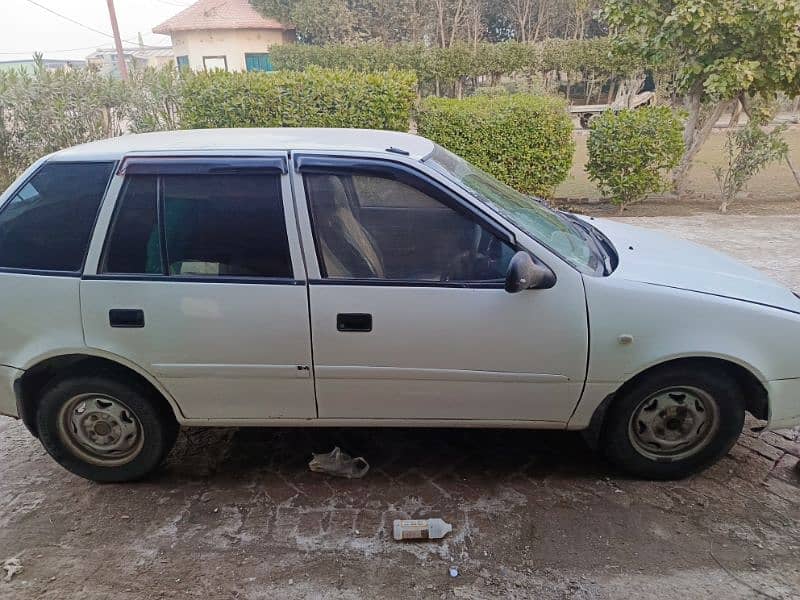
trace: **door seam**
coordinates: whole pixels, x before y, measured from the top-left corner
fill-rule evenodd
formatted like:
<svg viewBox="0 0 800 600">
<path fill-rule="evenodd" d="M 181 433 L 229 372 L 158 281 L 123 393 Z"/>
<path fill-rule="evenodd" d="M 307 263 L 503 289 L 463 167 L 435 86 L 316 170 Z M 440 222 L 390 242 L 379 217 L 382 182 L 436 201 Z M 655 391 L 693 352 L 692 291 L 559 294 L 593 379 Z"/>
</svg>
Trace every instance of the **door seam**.
<svg viewBox="0 0 800 600">
<path fill-rule="evenodd" d="M 313 323 L 312 318 L 309 276 L 303 237 L 299 220 L 297 193 L 295 183 L 295 176 L 294 165 L 291 151 L 287 151 L 287 175 L 289 179 L 294 220 L 297 233 L 298 244 L 300 248 L 301 258 L 305 276 L 305 281 L 307 304 L 307 316 L 309 327 L 309 350 L 311 359 L 310 372 L 312 383 L 312 387 L 314 396 L 316 419 L 320 418 L 318 399 L 317 381 L 315 368 Z"/>
</svg>

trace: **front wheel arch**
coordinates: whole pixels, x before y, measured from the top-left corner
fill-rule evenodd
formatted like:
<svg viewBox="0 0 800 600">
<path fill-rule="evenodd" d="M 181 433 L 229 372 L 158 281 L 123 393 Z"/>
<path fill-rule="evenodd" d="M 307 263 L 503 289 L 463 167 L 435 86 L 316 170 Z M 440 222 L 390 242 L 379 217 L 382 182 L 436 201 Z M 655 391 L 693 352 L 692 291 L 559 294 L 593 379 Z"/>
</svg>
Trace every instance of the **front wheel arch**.
<svg viewBox="0 0 800 600">
<path fill-rule="evenodd" d="M 659 371 L 672 369 L 678 367 L 690 368 L 700 370 L 711 370 L 727 375 L 736 381 L 746 399 L 746 410 L 757 419 L 764 421 L 769 420 L 769 403 L 767 390 L 758 378 L 749 370 L 741 365 L 725 359 L 709 357 L 687 357 L 674 359 L 653 365 L 638 373 L 629 379 L 616 390 L 605 398 L 595 410 L 590 421 L 589 427 L 584 431 L 584 436 L 588 443 L 595 449 L 599 443 L 599 439 L 608 410 L 616 398 L 623 396 L 625 392 L 643 379 L 650 376 Z"/>
</svg>

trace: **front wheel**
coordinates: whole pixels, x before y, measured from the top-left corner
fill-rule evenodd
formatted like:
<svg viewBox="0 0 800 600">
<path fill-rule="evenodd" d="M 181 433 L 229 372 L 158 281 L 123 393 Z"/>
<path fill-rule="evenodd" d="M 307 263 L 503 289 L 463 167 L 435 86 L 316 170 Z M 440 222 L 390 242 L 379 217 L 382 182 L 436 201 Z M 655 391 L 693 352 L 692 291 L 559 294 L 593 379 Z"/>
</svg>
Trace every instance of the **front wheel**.
<svg viewBox="0 0 800 600">
<path fill-rule="evenodd" d="M 100 482 L 114 482 L 131 481 L 145 477 L 158 466 L 174 444 L 179 427 L 169 408 L 147 388 L 135 382 L 102 376 L 85 376 L 64 379 L 54 382 L 45 390 L 38 408 L 37 421 L 40 441 L 49 454 L 66 469 L 84 478 Z"/>
<path fill-rule="evenodd" d="M 703 371 L 679 366 L 659 370 L 643 376 L 615 399 L 607 414 L 601 436 L 601 445 L 607 458 L 625 471 L 639 477 L 662 480 L 683 478 L 703 469 L 727 454 L 738 438 L 743 428 L 745 412 L 745 400 L 741 390 L 734 380 L 723 372 Z"/>
</svg>

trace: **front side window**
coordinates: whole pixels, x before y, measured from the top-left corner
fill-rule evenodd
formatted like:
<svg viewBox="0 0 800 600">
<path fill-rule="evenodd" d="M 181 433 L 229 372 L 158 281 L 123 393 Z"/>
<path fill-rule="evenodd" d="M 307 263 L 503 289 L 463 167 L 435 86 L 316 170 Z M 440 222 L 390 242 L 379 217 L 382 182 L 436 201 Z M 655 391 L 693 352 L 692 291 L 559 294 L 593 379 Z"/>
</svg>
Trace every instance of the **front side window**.
<svg viewBox="0 0 800 600">
<path fill-rule="evenodd" d="M 490 206 L 527 233 L 574 265 L 593 270 L 599 269 L 602 265 L 603 259 L 595 249 L 597 245 L 592 242 L 581 229 L 558 213 L 543 206 L 533 198 L 520 193 L 440 146 L 436 146 L 434 151 L 425 163 L 463 187 L 476 198 Z"/>
<path fill-rule="evenodd" d="M 389 175 L 344 171 L 326 173 L 308 173 L 303 177 L 311 213 L 318 255 L 323 276 L 332 279 L 369 279 L 417 282 L 451 282 L 458 283 L 499 282 L 504 280 L 514 249 L 476 221 L 435 188 L 422 181 L 402 181 Z"/>
<path fill-rule="evenodd" d="M 107 244 L 102 269 L 103 273 L 213 277 L 289 278 L 293 276 L 279 180 L 277 175 L 236 174 L 232 175 L 135 175 L 127 176 Z"/>
<path fill-rule="evenodd" d="M 97 214 L 113 169 L 113 163 L 47 163 L 3 206 L 0 215 L 0 268 L 8 268 L 65 272 L 77 272 L 81 270 Z"/>
</svg>

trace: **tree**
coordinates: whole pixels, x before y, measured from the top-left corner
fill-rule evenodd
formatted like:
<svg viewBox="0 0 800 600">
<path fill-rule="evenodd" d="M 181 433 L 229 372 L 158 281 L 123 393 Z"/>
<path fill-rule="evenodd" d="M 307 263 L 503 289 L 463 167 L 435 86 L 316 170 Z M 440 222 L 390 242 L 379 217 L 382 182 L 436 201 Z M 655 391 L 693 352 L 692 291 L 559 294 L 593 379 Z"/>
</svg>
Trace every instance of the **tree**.
<svg viewBox="0 0 800 600">
<path fill-rule="evenodd" d="M 788 145 L 783 137 L 786 126 L 778 127 L 769 132 L 765 131 L 755 119 L 740 129 L 728 133 L 725 145 L 725 165 L 714 167 L 714 173 L 721 191 L 722 200 L 719 211 L 725 213 L 730 205 L 745 187 L 750 179 L 769 163 L 785 159 L 788 153 Z"/>
<path fill-rule="evenodd" d="M 800 91 L 800 2 L 789 0 L 606 0 L 604 16 L 620 44 L 629 52 L 636 52 L 655 67 L 677 60 L 679 90 L 684 93 L 688 116 L 684 129 L 684 157 L 672 175 L 675 192 L 682 193 L 692 161 L 708 137 L 716 121 L 736 101 L 745 102 L 747 98 L 760 95 L 769 98 L 781 91 L 792 97 Z"/>
<path fill-rule="evenodd" d="M 400 42 L 413 42 L 431 44 L 445 49 L 459 42 L 476 43 L 480 41 L 504 41 L 512 38 L 524 42 L 535 42 L 552 36 L 577 39 L 594 35 L 600 31 L 593 16 L 601 0 L 302 0 L 250 0 L 251 4 L 264 15 L 295 26 L 301 42 L 315 44 L 379 41 L 385 44 Z"/>
</svg>

